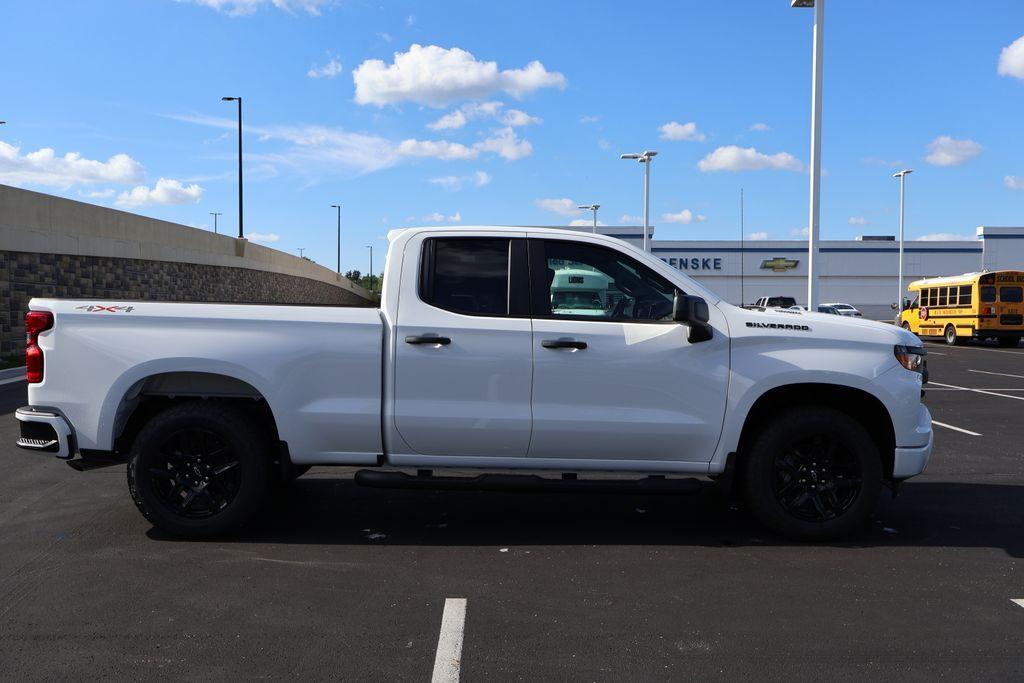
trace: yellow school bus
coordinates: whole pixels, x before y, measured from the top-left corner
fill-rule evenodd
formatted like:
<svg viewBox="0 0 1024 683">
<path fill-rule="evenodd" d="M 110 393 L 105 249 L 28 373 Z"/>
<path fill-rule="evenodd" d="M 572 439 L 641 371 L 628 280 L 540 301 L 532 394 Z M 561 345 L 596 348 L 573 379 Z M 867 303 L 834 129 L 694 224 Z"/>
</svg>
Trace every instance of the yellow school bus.
<svg viewBox="0 0 1024 683">
<path fill-rule="evenodd" d="M 996 339 L 1001 346 L 1016 347 L 1024 334 L 1024 271 L 993 271 L 973 273 L 957 276 L 924 279 L 910 282 L 909 289 L 914 298 L 905 306 L 900 318 L 901 326 L 922 337 L 932 336 L 944 338 L 946 344 L 956 344 L 965 339 Z"/>
</svg>

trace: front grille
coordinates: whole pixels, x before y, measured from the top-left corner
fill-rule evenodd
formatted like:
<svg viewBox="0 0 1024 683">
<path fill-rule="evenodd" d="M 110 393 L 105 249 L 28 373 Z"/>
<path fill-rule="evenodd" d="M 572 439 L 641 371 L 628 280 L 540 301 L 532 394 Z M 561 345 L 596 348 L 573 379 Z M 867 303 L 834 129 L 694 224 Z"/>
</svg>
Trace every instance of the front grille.
<svg viewBox="0 0 1024 683">
<path fill-rule="evenodd" d="M 1004 314 L 1000 316 L 1000 324 L 1005 325 L 1020 325 L 1024 324 L 1024 315 L 1020 314 Z"/>
</svg>

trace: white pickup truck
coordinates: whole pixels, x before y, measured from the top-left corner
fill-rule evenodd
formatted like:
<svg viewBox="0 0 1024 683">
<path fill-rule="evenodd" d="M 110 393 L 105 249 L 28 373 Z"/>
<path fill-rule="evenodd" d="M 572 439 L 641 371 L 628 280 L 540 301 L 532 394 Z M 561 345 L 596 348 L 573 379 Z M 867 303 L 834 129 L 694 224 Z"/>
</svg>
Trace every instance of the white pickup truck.
<svg viewBox="0 0 1024 683">
<path fill-rule="evenodd" d="M 931 417 L 921 401 L 926 374 L 925 351 L 916 336 L 893 325 L 815 313 L 738 309 L 655 257 L 614 238 L 559 229 L 475 227 L 396 230 L 391 233 L 380 309 L 368 308 L 33 299 L 27 316 L 28 405 L 15 413 L 22 426 L 19 446 L 63 458 L 80 470 L 126 461 L 129 493 L 144 516 L 160 529 L 183 536 L 224 535 L 258 514 L 272 487 L 316 465 L 362 466 L 355 481 L 372 486 L 518 488 L 673 490 L 700 474 L 735 488 L 757 519 L 780 534 L 799 539 L 832 539 L 864 522 L 882 490 L 923 471 L 932 451 Z M 556 290 L 582 272 L 599 273 L 607 290 L 589 292 L 584 311 Z M 448 468 L 487 470 L 479 476 L 452 476 Z M 535 470 L 542 474 L 499 474 L 493 470 Z M 620 471 L 620 480 L 586 475 Z"/>
</svg>

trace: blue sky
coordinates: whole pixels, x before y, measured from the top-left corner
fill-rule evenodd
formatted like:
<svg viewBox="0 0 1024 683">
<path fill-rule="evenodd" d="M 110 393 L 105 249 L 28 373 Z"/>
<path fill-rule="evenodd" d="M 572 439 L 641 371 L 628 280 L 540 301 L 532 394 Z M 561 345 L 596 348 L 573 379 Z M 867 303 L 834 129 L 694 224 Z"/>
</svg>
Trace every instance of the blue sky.
<svg viewBox="0 0 1024 683">
<path fill-rule="evenodd" d="M 223 232 L 234 232 L 236 223 L 234 105 L 219 101 L 222 95 L 243 95 L 246 130 L 246 230 L 275 246 L 334 267 L 334 213 L 329 204 L 343 203 L 343 268 L 365 268 L 367 244 L 378 245 L 389 227 L 437 223 L 560 224 L 588 218 L 570 207 L 597 201 L 605 224 L 635 223 L 642 211 L 642 166 L 618 160 L 619 153 L 658 149 L 652 169 L 652 221 L 662 239 L 732 239 L 738 237 L 738 190 L 745 188 L 748 238 L 791 239 L 807 224 L 811 28 L 813 11 L 790 9 L 788 0 L 639 3 L 603 2 L 365 2 L 357 0 L 110 0 L 103 2 L 6 0 L 0 9 L 5 38 L 0 44 L 0 181 L 206 228 L 219 210 Z M 899 186 L 890 174 L 904 165 L 916 170 L 908 180 L 908 235 L 972 235 L 975 225 L 1024 225 L 1024 4 L 1018 0 L 909 2 L 830 0 L 827 11 L 824 102 L 822 235 L 826 240 L 895 232 Z"/>
</svg>

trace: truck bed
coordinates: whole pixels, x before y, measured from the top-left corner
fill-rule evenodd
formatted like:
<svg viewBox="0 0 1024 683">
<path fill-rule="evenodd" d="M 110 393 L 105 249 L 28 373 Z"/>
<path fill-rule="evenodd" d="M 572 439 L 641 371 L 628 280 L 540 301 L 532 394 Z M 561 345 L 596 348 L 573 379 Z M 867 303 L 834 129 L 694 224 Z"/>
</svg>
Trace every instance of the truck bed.
<svg viewBox="0 0 1024 683">
<path fill-rule="evenodd" d="M 53 312 L 55 326 L 39 336 L 46 363 L 44 382 L 29 385 L 29 403 L 38 406 L 58 406 L 75 427 L 78 448 L 107 451 L 124 425 L 122 416 L 133 401 L 150 392 L 172 392 L 180 386 L 202 386 L 214 398 L 222 393 L 264 399 L 272 406 L 280 438 L 287 443 L 292 462 L 373 464 L 381 452 L 381 395 L 383 327 L 380 311 L 376 308 L 46 299 L 32 299 L 29 309 Z"/>
</svg>

